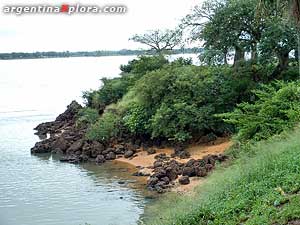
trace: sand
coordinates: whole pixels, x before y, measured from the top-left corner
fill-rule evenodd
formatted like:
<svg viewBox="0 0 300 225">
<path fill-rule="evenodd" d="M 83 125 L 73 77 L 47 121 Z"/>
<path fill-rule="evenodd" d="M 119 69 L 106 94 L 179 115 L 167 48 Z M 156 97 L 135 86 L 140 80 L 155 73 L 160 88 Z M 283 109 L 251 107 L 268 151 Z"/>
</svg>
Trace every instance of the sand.
<svg viewBox="0 0 300 225">
<path fill-rule="evenodd" d="M 218 154 L 222 153 L 232 145 L 232 142 L 227 138 L 220 138 L 212 143 L 208 144 L 201 144 L 199 145 L 195 144 L 188 147 L 187 150 L 191 155 L 191 158 L 187 159 L 183 159 L 175 158 L 176 160 L 184 163 L 191 159 L 200 159 L 210 154 Z M 170 156 L 173 152 L 173 148 L 164 148 L 160 149 L 156 149 L 156 154 L 149 155 L 146 151 L 141 151 L 137 153 L 137 156 L 131 159 L 127 159 L 123 157 L 116 159 L 118 162 L 127 163 L 134 167 L 140 167 L 145 168 L 153 166 L 155 159 L 155 155 L 162 153 L 166 153 L 167 156 Z M 186 185 L 179 185 L 177 180 L 175 185 L 172 191 L 175 191 L 179 193 L 183 193 L 190 192 L 197 186 L 203 182 L 205 178 L 192 177 L 190 180 L 190 184 Z M 147 171 L 152 172 L 148 169 Z"/>
</svg>

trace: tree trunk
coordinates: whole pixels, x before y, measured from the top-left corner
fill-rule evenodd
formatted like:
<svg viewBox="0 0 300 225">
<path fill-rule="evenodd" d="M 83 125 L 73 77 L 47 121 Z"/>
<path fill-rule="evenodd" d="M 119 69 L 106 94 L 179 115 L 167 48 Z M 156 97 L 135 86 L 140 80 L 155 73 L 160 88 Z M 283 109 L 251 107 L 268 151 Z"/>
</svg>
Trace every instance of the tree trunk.
<svg viewBox="0 0 300 225">
<path fill-rule="evenodd" d="M 254 63 L 258 62 L 257 61 L 258 54 L 257 53 L 257 44 L 256 43 L 252 46 L 251 53 L 251 61 Z"/>
<path fill-rule="evenodd" d="M 239 61 L 243 61 L 244 59 L 245 53 L 243 49 L 237 46 L 235 48 L 234 62 L 234 66 L 236 66 Z"/>
<path fill-rule="evenodd" d="M 278 78 L 283 71 L 287 69 L 289 60 L 289 52 L 286 52 L 278 54 L 279 63 L 275 69 L 272 73 L 268 80 L 270 81 Z"/>
</svg>

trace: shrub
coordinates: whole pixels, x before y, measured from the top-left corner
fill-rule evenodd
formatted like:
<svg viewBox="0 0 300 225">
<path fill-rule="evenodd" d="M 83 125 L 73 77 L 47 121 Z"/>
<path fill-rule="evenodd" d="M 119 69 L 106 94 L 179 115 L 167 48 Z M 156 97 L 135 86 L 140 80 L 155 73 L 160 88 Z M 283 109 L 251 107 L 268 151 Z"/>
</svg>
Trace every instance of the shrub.
<svg viewBox="0 0 300 225">
<path fill-rule="evenodd" d="M 78 114 L 78 117 L 76 122 L 78 126 L 85 125 L 89 125 L 95 123 L 99 117 L 98 111 L 89 107 L 84 107 L 86 108 L 81 109 Z"/>
<path fill-rule="evenodd" d="M 141 74 L 141 75 L 161 68 L 165 65 L 169 63 L 167 59 L 162 55 L 157 55 L 159 56 L 141 56 L 137 59 L 135 59 L 131 61 L 126 65 L 121 65 L 120 68 L 121 71 L 127 73 Z"/>
<path fill-rule="evenodd" d="M 106 111 L 98 120 L 98 121 L 89 128 L 86 135 L 87 139 L 92 140 L 104 141 L 108 141 L 111 138 L 117 136 L 117 135 L 119 131 L 120 118 L 118 114 L 112 111 Z"/>
<path fill-rule="evenodd" d="M 253 91 L 258 100 L 253 103 L 245 103 L 239 104 L 233 112 L 220 115 L 228 123 L 235 124 L 238 130 L 237 138 L 242 141 L 246 141 L 251 139 L 256 141 L 268 138 L 276 134 L 279 134 L 283 131 L 292 128 L 300 119 L 300 90 L 299 83 L 295 82 L 287 83 L 281 82 L 277 82 L 270 85 L 263 85 L 261 89 Z"/>
<path fill-rule="evenodd" d="M 139 103 L 137 108 L 136 105 L 127 104 L 126 115 L 124 118 L 125 124 L 131 131 L 151 134 L 153 138 L 160 137 L 178 141 L 185 141 L 196 135 L 211 132 L 219 134 L 230 132 L 231 126 L 227 125 L 219 118 L 212 116 L 216 113 L 231 111 L 243 92 L 243 87 L 237 85 L 234 89 L 232 82 L 240 82 L 240 79 L 235 79 L 230 72 L 232 71 L 226 67 L 217 70 L 205 67 L 189 66 L 178 66 L 174 64 L 146 74 L 138 81 L 132 91 L 131 95 L 134 96 L 134 101 Z"/>
</svg>

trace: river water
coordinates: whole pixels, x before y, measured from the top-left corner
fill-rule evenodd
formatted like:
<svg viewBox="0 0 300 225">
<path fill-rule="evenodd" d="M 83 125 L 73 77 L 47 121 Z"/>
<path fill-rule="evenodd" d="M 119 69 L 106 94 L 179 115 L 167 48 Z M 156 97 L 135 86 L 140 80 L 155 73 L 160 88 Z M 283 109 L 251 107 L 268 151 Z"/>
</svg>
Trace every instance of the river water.
<svg viewBox="0 0 300 225">
<path fill-rule="evenodd" d="M 111 57 L 103 57 L 19 60 L 0 61 L 0 225 L 83 225 L 87 223 L 93 225 L 126 225 L 137 224 L 147 201 L 147 193 L 137 180 L 130 175 L 132 171 L 124 165 L 113 163 L 107 163 L 101 167 L 89 164 L 75 165 L 60 162 L 56 159 L 48 155 L 34 156 L 30 154 L 30 149 L 38 139 L 34 134 L 33 128 L 39 123 L 53 120 L 59 113 L 63 112 L 68 104 L 74 99 L 81 102 L 82 91 L 99 87 L 101 77 L 113 77 L 119 74 L 119 66 L 134 58 L 134 56 L 115 56 Z"/>
</svg>

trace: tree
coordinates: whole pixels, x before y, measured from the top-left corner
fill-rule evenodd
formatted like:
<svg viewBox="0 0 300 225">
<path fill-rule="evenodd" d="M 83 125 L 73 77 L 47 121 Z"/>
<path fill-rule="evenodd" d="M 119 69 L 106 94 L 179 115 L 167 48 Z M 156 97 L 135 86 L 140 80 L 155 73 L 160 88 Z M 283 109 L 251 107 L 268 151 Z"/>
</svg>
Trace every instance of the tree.
<svg viewBox="0 0 300 225">
<path fill-rule="evenodd" d="M 250 50 L 253 61 L 257 60 L 257 45 L 260 40 L 263 27 L 263 21 L 256 18 L 256 12 L 255 8 L 257 4 L 257 0 L 248 0 L 240 1 L 236 0 L 226 1 L 222 1 L 214 0 L 216 1 L 204 2 L 202 7 L 197 6 L 192 13 L 185 18 L 183 22 L 186 26 L 192 27 L 191 32 L 192 41 L 199 39 L 204 41 L 205 50 L 211 52 L 211 54 L 206 54 L 212 57 L 214 52 L 216 58 L 220 58 L 221 55 L 225 64 L 227 63 L 227 57 L 229 52 L 235 52 L 234 59 L 235 64 L 239 61 L 244 59 L 245 52 Z"/>
<path fill-rule="evenodd" d="M 300 75 L 300 1 L 298 0 L 276 0 L 278 1 L 272 0 L 260 0 L 258 6 L 258 12 L 267 11 L 268 11 L 269 6 L 273 6 L 275 5 L 280 9 L 284 9 L 288 14 L 290 21 L 295 24 L 294 25 L 297 30 L 297 49 L 295 49 L 295 52 L 299 55 L 297 56 L 298 60 L 299 72 L 299 77 Z"/>
<path fill-rule="evenodd" d="M 182 32 L 180 29 L 170 30 L 168 29 L 163 31 L 161 30 L 152 30 L 140 35 L 137 34 L 133 36 L 133 37 L 129 39 L 139 43 L 144 44 L 148 46 L 153 50 L 154 50 L 158 53 L 162 53 L 164 51 L 172 50 L 182 42 Z"/>
</svg>

